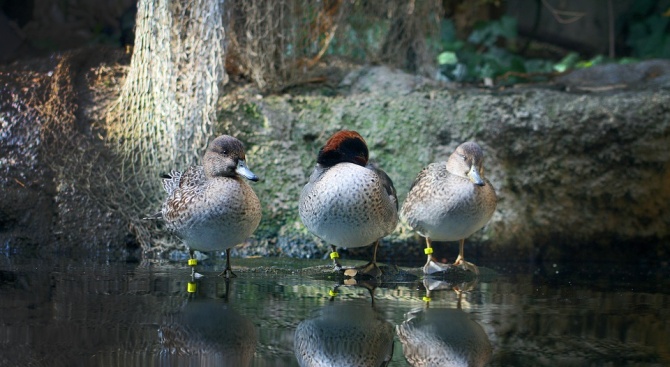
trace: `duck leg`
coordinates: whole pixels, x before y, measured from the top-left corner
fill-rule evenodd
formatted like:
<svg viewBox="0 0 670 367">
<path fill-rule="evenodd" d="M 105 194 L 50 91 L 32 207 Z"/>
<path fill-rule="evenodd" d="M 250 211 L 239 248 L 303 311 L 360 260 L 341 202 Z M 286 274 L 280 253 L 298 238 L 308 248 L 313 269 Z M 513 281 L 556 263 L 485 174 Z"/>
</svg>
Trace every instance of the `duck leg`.
<svg viewBox="0 0 670 367">
<path fill-rule="evenodd" d="M 476 275 L 479 275 L 479 271 L 477 266 L 469 262 L 465 261 L 464 256 L 464 239 L 459 240 L 459 254 L 457 258 L 454 263 L 455 266 L 458 266 L 465 270 L 468 270 L 472 272 Z"/>
<path fill-rule="evenodd" d="M 224 276 L 226 279 L 238 277 L 235 273 L 234 274 L 230 265 L 230 248 L 227 249 L 226 250 L 226 266 L 223 272 L 218 275 L 220 276 Z"/>
<path fill-rule="evenodd" d="M 457 309 L 461 310 L 462 308 L 462 294 L 463 292 L 459 287 L 455 287 L 454 290 L 456 292 L 457 296 Z"/>
<path fill-rule="evenodd" d="M 431 238 L 426 237 L 426 247 L 424 251 L 427 256 L 427 261 L 423 268 L 423 272 L 428 275 L 446 271 L 448 270 L 448 265 L 444 265 L 439 263 L 435 261 L 432 255 L 433 251 Z"/>
<path fill-rule="evenodd" d="M 374 245 L 373 255 L 373 259 L 367 264 L 361 267 L 358 273 L 376 278 L 381 277 L 382 273 L 381 269 L 378 266 L 376 260 L 376 255 L 380 242 L 381 241 L 377 240 Z"/>
<path fill-rule="evenodd" d="M 342 270 L 342 267 L 338 260 L 339 259 L 339 255 L 336 250 L 336 246 L 335 245 L 331 245 L 331 250 L 330 257 L 333 261 L 334 263 L 334 267 L 335 271 L 339 271 Z"/>
<path fill-rule="evenodd" d="M 195 279 L 196 274 L 195 272 L 195 268 L 197 264 L 197 260 L 194 255 L 194 250 L 189 248 L 189 258 L 187 263 L 191 268 L 191 278 L 194 279 Z"/>
</svg>

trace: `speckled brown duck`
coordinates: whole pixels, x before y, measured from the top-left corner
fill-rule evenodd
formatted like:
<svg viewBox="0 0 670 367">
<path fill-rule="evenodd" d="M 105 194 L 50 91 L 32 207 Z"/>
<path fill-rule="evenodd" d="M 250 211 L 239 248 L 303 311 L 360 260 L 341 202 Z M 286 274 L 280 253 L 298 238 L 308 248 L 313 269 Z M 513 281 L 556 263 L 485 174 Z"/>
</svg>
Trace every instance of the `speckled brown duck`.
<svg viewBox="0 0 670 367">
<path fill-rule="evenodd" d="M 320 309 L 317 317 L 302 321 L 296 328 L 294 339 L 294 350 L 298 363 L 302 367 L 330 367 L 334 366 L 369 367 L 383 367 L 389 364 L 393 356 L 394 340 L 393 325 L 384 319 L 383 315 L 368 303 L 361 300 L 342 302 L 331 302 Z"/>
<path fill-rule="evenodd" d="M 448 268 L 434 261 L 432 257 L 432 241 L 459 241 L 459 255 L 453 264 L 478 274 L 478 268 L 465 260 L 463 251 L 465 238 L 483 227 L 491 218 L 496 208 L 497 198 L 493 186 L 483 175 L 483 153 L 481 148 L 476 142 L 466 142 L 457 147 L 446 162 L 433 163 L 424 168 L 418 175 L 412 186 L 402 207 L 400 215 L 410 227 L 426 239 L 427 262 L 424 268 L 424 273 L 431 274 L 444 271 Z"/>
<path fill-rule="evenodd" d="M 396 327 L 396 332 L 403 347 L 403 353 L 410 366 L 417 367 L 483 367 L 490 361 L 492 354 L 492 347 L 488 336 L 480 324 L 471 319 L 470 315 L 461 309 L 462 292 L 457 291 L 458 297 L 457 308 L 429 308 L 427 302 L 425 308 L 411 311 L 405 315 L 406 320 Z"/>
<path fill-rule="evenodd" d="M 261 218 L 261 209 L 259 199 L 246 180 L 257 181 L 258 177 L 246 166 L 243 144 L 237 139 L 228 135 L 222 135 L 213 140 L 209 145 L 203 158 L 203 165 L 191 166 L 184 172 L 172 171 L 169 177 L 163 180 L 163 185 L 168 196 L 163 204 L 161 213 L 168 229 L 177 234 L 189 248 L 191 258 L 188 265 L 195 266 L 196 262 L 193 256 L 194 250 L 205 252 L 210 251 L 226 251 L 227 255 L 226 267 L 223 273 L 226 277 L 235 276 L 230 267 L 230 249 L 244 241 L 251 235 L 258 226 Z"/>
</svg>

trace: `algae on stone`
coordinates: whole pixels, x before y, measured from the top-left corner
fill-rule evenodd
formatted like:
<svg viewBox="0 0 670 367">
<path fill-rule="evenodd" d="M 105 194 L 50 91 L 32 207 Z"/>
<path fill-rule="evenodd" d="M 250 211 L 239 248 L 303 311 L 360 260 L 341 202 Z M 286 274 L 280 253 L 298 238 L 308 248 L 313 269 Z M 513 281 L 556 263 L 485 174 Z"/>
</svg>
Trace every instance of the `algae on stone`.
<svg viewBox="0 0 670 367">
<path fill-rule="evenodd" d="M 245 103 L 254 103 L 261 116 L 251 116 L 265 123 L 242 123 L 231 116 L 222 122 L 231 130 L 253 127 L 240 133 L 249 147 L 249 160 L 263 180 L 255 188 L 264 205 L 263 222 L 255 237 L 264 239 L 262 245 L 276 248 L 262 251 L 301 257 L 319 257 L 327 252 L 326 245 L 307 232 L 299 219 L 297 208 L 299 193 L 312 171 L 318 150 L 331 134 L 340 129 L 352 129 L 360 132 L 369 145 L 371 161 L 383 168 L 393 180 L 401 203 L 418 172 L 430 162 L 444 161 L 457 145 L 467 140 L 477 140 L 485 150 L 485 171 L 499 195 L 498 207 L 489 225 L 466 240 L 470 251 L 507 254 L 524 258 L 538 254 L 570 256 L 561 246 L 576 247 L 582 244 L 616 241 L 623 243 L 639 238 L 667 238 L 670 221 L 668 172 L 670 152 L 669 92 L 665 90 L 621 91 L 617 93 L 581 95 L 546 89 L 521 89 L 517 91 L 492 92 L 473 89 L 453 90 L 425 86 L 398 96 L 395 92 L 351 93 L 334 96 L 306 95 L 286 95 L 244 99 Z M 401 223 L 395 232 L 384 239 L 380 254 L 384 259 L 421 258 L 423 241 Z M 450 244 L 440 251 L 456 256 L 456 244 Z M 259 249 L 248 248 L 250 254 Z"/>
</svg>

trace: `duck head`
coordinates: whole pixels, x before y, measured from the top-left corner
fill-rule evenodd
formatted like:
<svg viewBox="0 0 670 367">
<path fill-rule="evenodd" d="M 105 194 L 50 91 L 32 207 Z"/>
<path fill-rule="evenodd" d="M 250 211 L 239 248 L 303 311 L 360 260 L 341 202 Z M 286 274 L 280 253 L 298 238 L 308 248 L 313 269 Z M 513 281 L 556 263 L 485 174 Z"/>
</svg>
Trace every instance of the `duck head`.
<svg viewBox="0 0 670 367">
<path fill-rule="evenodd" d="M 232 177 L 240 175 L 252 181 L 258 181 L 258 177 L 246 166 L 244 148 L 242 143 L 237 139 L 228 135 L 222 135 L 213 140 L 209 145 L 203 159 L 204 170 L 207 177 L 223 176 Z"/>
<path fill-rule="evenodd" d="M 366 143 L 362 136 L 357 131 L 342 130 L 332 135 L 326 143 L 321 149 L 318 154 L 317 163 L 323 166 L 328 167 L 333 166 L 338 163 L 347 162 L 363 166 L 367 165 L 369 153 Z"/>
<path fill-rule="evenodd" d="M 466 178 L 476 185 L 480 186 L 484 186 L 485 182 L 483 179 L 483 152 L 480 146 L 474 142 L 465 142 L 457 147 L 457 149 L 450 156 L 447 162 L 447 170 L 451 173 L 458 176 Z"/>
</svg>

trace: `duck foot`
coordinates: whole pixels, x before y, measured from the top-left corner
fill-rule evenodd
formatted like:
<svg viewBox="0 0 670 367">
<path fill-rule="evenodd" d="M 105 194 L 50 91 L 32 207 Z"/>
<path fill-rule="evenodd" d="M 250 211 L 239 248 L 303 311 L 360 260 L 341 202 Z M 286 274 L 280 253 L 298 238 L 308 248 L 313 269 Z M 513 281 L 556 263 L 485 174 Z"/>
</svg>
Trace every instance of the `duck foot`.
<svg viewBox="0 0 670 367">
<path fill-rule="evenodd" d="M 227 278 L 225 279 L 236 278 L 237 276 L 230 268 L 226 268 L 223 272 L 218 275 Z"/>
<path fill-rule="evenodd" d="M 358 274 L 362 275 L 366 275 L 371 277 L 373 278 L 377 278 L 381 277 L 383 273 L 381 269 L 379 267 L 376 262 L 372 261 L 367 264 L 357 268 L 357 270 L 360 270 Z"/>
<path fill-rule="evenodd" d="M 371 261 L 367 264 L 362 266 L 350 268 L 345 269 L 344 274 L 345 276 L 353 278 L 380 278 L 383 273 L 379 267 L 376 262 Z"/>
<path fill-rule="evenodd" d="M 440 273 L 443 273 L 449 271 L 452 267 L 452 265 L 446 264 L 442 264 L 437 262 L 431 258 L 430 257 L 425 265 L 424 264 L 423 270 L 424 274 L 429 275 Z"/>
<path fill-rule="evenodd" d="M 466 261 L 459 256 L 456 260 L 453 265 L 463 270 L 472 272 L 474 274 L 478 276 L 479 274 L 479 270 L 477 266 L 472 263 Z"/>
<path fill-rule="evenodd" d="M 226 264 L 225 268 L 223 272 L 219 274 L 219 276 L 223 276 L 227 279 L 234 278 L 238 277 L 237 276 L 232 270 L 230 263 L 231 254 L 230 253 L 230 248 L 229 248 L 227 249 L 226 250 Z"/>
<path fill-rule="evenodd" d="M 333 246 L 331 246 L 332 248 L 330 255 L 330 257 L 333 261 L 334 270 L 337 272 L 339 272 L 343 270 L 343 268 L 338 259 L 339 259 L 339 253 L 337 253 L 336 248 Z"/>
</svg>

